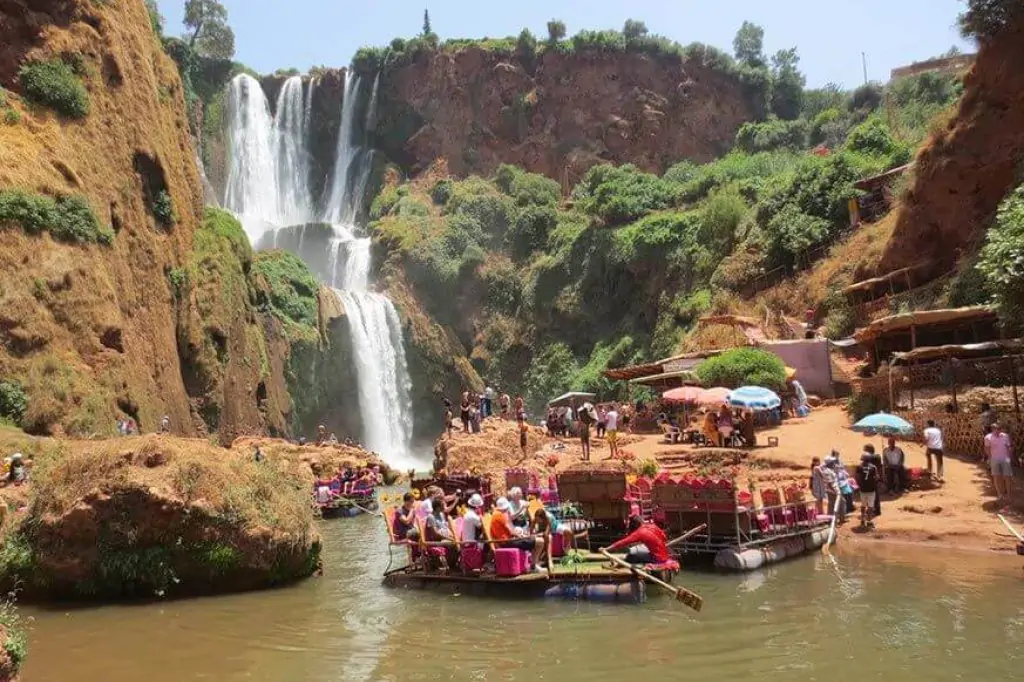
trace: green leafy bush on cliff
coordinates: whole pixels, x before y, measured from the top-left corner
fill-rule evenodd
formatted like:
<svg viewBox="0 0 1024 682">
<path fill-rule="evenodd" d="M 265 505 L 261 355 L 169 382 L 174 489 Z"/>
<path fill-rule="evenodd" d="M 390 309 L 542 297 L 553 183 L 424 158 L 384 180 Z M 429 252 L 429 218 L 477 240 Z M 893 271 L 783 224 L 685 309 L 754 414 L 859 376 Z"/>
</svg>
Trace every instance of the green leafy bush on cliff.
<svg viewBox="0 0 1024 682">
<path fill-rule="evenodd" d="M 18 224 L 27 233 L 35 235 L 47 230 L 57 240 L 73 243 L 100 243 L 106 245 L 112 244 L 114 236 L 113 231 L 100 225 L 87 200 L 80 196 L 69 195 L 53 198 L 18 190 L 0 191 L 0 227 Z"/>
<path fill-rule="evenodd" d="M 32 61 L 22 66 L 19 72 L 19 80 L 23 94 L 30 100 L 47 107 L 66 117 L 79 119 L 87 116 L 90 109 L 89 95 L 81 79 L 71 66 L 60 60 L 53 59 L 42 61 Z"/>
<path fill-rule="evenodd" d="M 0 420 L 5 420 L 15 425 L 20 425 L 28 407 L 28 397 L 21 385 L 17 381 L 7 380 L 0 380 Z"/>
<path fill-rule="evenodd" d="M 785 367 L 781 359 L 769 352 L 754 348 L 736 348 L 707 359 L 697 367 L 698 375 L 705 386 L 720 386 L 732 388 L 748 385 L 765 387 L 774 390 L 781 390 L 785 383 Z"/>
<path fill-rule="evenodd" d="M 269 251 L 256 254 L 253 263 L 253 274 L 258 278 L 263 278 L 269 287 L 265 297 L 261 293 L 260 300 L 265 309 L 283 319 L 309 326 L 316 327 L 318 323 L 317 293 L 318 285 L 316 280 L 305 264 L 299 258 L 288 252 L 282 251 Z"/>
<path fill-rule="evenodd" d="M 671 185 L 653 174 L 642 172 L 633 165 L 615 166 L 600 164 L 592 167 L 573 191 L 573 196 L 585 211 L 600 218 L 609 226 L 622 225 L 638 219 L 656 210 L 668 208 L 673 202 L 675 190 Z"/>
<path fill-rule="evenodd" d="M 993 299 L 1004 324 L 1014 331 L 1024 330 L 1024 184 L 1011 192 L 1001 203 L 994 223 L 986 235 L 986 242 L 981 252 L 978 269 L 985 279 L 988 289 L 994 294 Z"/>
</svg>

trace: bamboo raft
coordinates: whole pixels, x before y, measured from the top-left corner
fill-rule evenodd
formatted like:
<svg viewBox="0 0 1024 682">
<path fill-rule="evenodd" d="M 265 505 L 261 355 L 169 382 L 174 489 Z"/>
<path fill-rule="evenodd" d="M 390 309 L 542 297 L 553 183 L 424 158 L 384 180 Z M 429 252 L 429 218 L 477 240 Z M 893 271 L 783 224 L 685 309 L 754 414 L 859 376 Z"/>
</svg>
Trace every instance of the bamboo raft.
<svg viewBox="0 0 1024 682">
<path fill-rule="evenodd" d="M 455 571 L 448 573 L 426 572 L 412 566 L 397 568 L 385 573 L 383 582 L 388 588 L 429 589 L 451 594 L 514 598 L 537 598 L 574 599 L 605 602 L 642 604 L 646 602 L 648 581 L 633 570 L 609 564 L 608 559 L 599 553 L 579 550 L 580 562 L 572 565 L 562 565 L 555 562 L 550 570 L 535 571 L 512 577 L 504 577 L 489 573 L 465 575 Z M 649 571 L 650 576 L 666 583 L 672 583 L 675 570 Z"/>
</svg>

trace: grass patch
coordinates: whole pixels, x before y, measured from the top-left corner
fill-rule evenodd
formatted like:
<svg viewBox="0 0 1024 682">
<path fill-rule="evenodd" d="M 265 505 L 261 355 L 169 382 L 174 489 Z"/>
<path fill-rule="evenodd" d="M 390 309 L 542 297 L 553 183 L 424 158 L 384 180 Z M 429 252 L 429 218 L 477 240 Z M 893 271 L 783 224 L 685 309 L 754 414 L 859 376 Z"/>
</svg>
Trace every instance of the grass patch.
<svg viewBox="0 0 1024 682">
<path fill-rule="evenodd" d="M 19 79 L 23 93 L 29 100 L 53 110 L 65 117 L 77 119 L 86 118 L 90 109 L 90 102 L 88 92 L 83 82 L 72 66 L 60 60 L 33 61 L 22 66 L 19 72 Z"/>
<path fill-rule="evenodd" d="M 281 320 L 314 327 L 318 325 L 317 300 L 318 283 L 302 260 L 287 251 L 269 251 L 257 254 L 254 260 L 253 270 L 258 283 L 258 300 L 264 311 L 275 315 Z"/>
<path fill-rule="evenodd" d="M 76 244 L 95 243 L 109 245 L 113 243 L 114 234 L 111 229 L 101 226 L 87 200 L 82 196 L 67 195 L 53 198 L 20 190 L 0 191 L 0 226 L 18 224 L 27 234 L 36 235 L 46 230 L 57 240 Z"/>
<path fill-rule="evenodd" d="M 27 651 L 27 638 L 22 627 L 21 618 L 14 604 L 7 600 L 0 600 L 0 624 L 6 632 L 4 640 L 0 644 L 10 659 L 16 672 L 20 668 L 25 659 Z"/>
</svg>

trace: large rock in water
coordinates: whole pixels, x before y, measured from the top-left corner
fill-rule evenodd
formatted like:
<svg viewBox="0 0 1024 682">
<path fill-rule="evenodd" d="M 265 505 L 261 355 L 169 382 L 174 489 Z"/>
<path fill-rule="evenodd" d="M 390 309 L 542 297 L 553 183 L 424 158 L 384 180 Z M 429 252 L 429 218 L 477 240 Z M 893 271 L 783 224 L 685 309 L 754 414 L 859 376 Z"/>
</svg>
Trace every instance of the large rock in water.
<svg viewBox="0 0 1024 682">
<path fill-rule="evenodd" d="M 320 540 L 314 528 L 308 476 L 299 476 L 287 462 L 271 459 L 257 464 L 248 449 L 224 450 L 201 440 L 148 436 L 136 438 L 70 444 L 71 452 L 38 458 L 34 471 L 34 494 L 21 529 L 8 542 L 19 548 L 17 565 L 9 568 L 4 580 L 21 579 L 28 597 L 67 597 L 90 598 L 148 597 L 247 590 L 280 584 L 310 576 L 319 566 Z"/>
</svg>

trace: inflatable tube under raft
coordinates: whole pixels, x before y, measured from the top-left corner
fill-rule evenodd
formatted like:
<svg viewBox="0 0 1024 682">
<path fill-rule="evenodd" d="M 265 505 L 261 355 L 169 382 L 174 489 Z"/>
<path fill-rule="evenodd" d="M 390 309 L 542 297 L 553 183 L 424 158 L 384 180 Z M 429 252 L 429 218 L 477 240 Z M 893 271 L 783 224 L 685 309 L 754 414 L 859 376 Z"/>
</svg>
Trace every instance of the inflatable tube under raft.
<svg viewBox="0 0 1024 682">
<path fill-rule="evenodd" d="M 738 548 L 721 550 L 715 555 L 714 564 L 716 568 L 733 571 L 750 571 L 819 549 L 824 545 L 829 533 L 829 528 L 821 528 L 801 537 L 789 538 L 775 542 L 765 547 L 742 549 Z"/>
<path fill-rule="evenodd" d="M 608 583 L 562 583 L 549 588 L 544 593 L 545 598 L 615 603 L 641 604 L 646 601 L 646 586 L 643 581 L 633 580 L 628 582 L 612 584 Z"/>
</svg>

